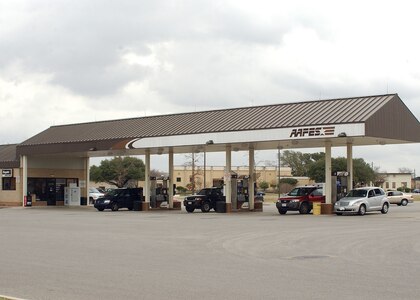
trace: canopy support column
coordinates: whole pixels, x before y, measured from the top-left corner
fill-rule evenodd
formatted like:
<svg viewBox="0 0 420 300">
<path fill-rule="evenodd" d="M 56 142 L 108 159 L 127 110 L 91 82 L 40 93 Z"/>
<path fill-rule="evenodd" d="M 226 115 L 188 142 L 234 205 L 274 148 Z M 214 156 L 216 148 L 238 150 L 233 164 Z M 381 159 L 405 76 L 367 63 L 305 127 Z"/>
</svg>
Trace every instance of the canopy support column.
<svg viewBox="0 0 420 300">
<path fill-rule="evenodd" d="M 149 210 L 150 202 L 150 150 L 146 150 L 145 159 L 145 185 L 143 190 L 144 192 L 144 196 L 145 198 L 143 203 L 142 201 L 142 210 L 145 211 Z"/>
<path fill-rule="evenodd" d="M 249 210 L 254 210 L 254 198 L 255 190 L 254 192 L 255 179 L 255 175 L 254 168 L 255 164 L 254 159 L 254 150 L 255 149 L 251 148 L 249 150 L 249 184 L 248 188 L 249 206 Z"/>
<path fill-rule="evenodd" d="M 24 156 L 21 156 L 22 175 L 22 206 L 25 206 L 25 197 L 28 197 L 28 160 L 26 155 L 22 155 Z"/>
<path fill-rule="evenodd" d="M 331 171 L 332 173 L 331 162 L 331 142 L 327 141 L 325 145 L 325 190 L 324 188 L 325 196 L 325 204 L 321 205 L 321 213 L 324 214 L 332 214 L 333 212 L 332 195 L 332 178 Z"/>
<path fill-rule="evenodd" d="M 347 143 L 347 171 L 349 174 L 347 178 L 347 187 L 348 191 L 352 190 L 353 188 L 353 147 L 352 143 Z"/>
<path fill-rule="evenodd" d="M 226 204 L 226 212 L 229 213 L 232 211 L 232 194 L 231 173 L 231 146 L 226 146 L 226 150 L 225 155 L 226 159 L 226 165 L 224 177 L 225 190 Z"/>
<path fill-rule="evenodd" d="M 169 205 L 169 209 L 173 209 L 174 205 L 173 207 L 174 187 L 173 189 L 174 181 L 174 156 L 173 149 L 170 149 L 169 152 L 169 183 L 168 190 L 169 188 L 168 195 L 169 199 L 168 203 Z"/>
</svg>

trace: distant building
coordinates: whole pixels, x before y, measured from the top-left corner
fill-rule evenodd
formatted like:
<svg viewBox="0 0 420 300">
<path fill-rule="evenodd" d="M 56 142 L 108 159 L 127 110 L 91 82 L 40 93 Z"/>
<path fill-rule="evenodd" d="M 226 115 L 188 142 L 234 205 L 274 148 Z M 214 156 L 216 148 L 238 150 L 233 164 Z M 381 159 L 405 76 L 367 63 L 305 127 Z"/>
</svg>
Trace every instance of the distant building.
<svg viewBox="0 0 420 300">
<path fill-rule="evenodd" d="M 260 183 L 264 181 L 268 183 L 270 187 L 269 189 L 273 189 L 277 186 L 278 180 L 278 168 L 274 166 L 256 166 L 255 172 L 257 187 L 258 188 Z M 191 166 L 174 166 L 174 172 L 173 177 L 175 186 L 181 186 L 185 188 L 192 182 L 192 170 Z M 225 174 L 225 169 L 221 166 L 208 166 L 206 169 L 206 187 L 218 186 L 223 181 Z M 293 178 L 299 181 L 296 185 L 309 185 L 315 183 L 307 177 L 295 177 L 291 175 L 291 168 L 287 167 L 280 167 L 280 178 Z M 196 186 L 196 190 L 204 187 L 204 171 L 202 166 L 197 166 L 194 171 L 194 174 Z M 248 166 L 236 166 L 232 168 L 232 174 L 236 174 L 239 178 L 249 176 Z M 116 188 L 112 186 L 106 183 L 97 183 L 91 182 L 90 185 L 92 186 L 104 188 Z M 139 181 L 136 186 L 144 187 L 144 181 Z M 159 179 L 157 183 L 161 183 Z"/>
<path fill-rule="evenodd" d="M 379 186 L 386 190 L 390 189 L 395 190 L 399 188 L 407 188 L 412 189 L 414 188 L 412 184 L 412 174 L 410 173 L 379 173 L 378 175 L 383 179 Z"/>
<path fill-rule="evenodd" d="M 275 187 L 278 182 L 278 167 L 274 166 L 256 166 L 255 172 L 257 187 L 259 187 L 259 183 L 264 181 L 268 183 L 270 187 Z M 191 166 L 174 166 L 174 183 L 178 186 L 186 187 L 192 180 L 193 174 Z M 225 173 L 224 167 L 220 166 L 208 166 L 206 169 L 206 187 L 216 186 L 220 181 L 224 179 Z M 294 178 L 298 180 L 298 185 L 307 185 L 313 183 L 308 177 L 293 177 L 291 174 L 291 168 L 287 167 L 280 167 L 280 178 Z M 204 171 L 202 165 L 194 170 L 194 174 L 196 186 L 196 189 L 201 189 L 204 185 Z M 248 166 L 232 166 L 232 173 L 236 174 L 239 178 L 245 176 L 249 176 L 249 171 Z"/>
</svg>

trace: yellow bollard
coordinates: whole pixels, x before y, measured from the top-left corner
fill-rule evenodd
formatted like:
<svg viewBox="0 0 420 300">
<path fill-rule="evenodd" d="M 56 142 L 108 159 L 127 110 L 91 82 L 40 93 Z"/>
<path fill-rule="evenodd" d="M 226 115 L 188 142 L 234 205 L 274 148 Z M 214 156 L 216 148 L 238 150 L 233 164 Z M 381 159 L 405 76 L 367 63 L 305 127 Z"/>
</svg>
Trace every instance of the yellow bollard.
<svg viewBox="0 0 420 300">
<path fill-rule="evenodd" d="M 321 215 L 321 202 L 313 202 L 313 215 Z"/>
</svg>

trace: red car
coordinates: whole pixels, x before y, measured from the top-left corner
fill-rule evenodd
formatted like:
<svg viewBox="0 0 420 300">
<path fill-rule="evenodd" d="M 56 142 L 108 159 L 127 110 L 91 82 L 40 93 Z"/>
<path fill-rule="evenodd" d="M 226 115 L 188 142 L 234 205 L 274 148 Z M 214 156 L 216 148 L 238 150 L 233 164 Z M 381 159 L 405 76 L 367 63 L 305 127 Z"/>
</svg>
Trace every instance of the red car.
<svg viewBox="0 0 420 300">
<path fill-rule="evenodd" d="M 298 211 L 302 214 L 309 214 L 313 207 L 313 202 L 318 202 L 325 203 L 325 198 L 322 188 L 314 186 L 304 186 L 300 187 L 297 187 L 292 190 L 285 196 L 279 197 L 276 206 L 280 214 L 285 214 L 289 211 Z"/>
</svg>

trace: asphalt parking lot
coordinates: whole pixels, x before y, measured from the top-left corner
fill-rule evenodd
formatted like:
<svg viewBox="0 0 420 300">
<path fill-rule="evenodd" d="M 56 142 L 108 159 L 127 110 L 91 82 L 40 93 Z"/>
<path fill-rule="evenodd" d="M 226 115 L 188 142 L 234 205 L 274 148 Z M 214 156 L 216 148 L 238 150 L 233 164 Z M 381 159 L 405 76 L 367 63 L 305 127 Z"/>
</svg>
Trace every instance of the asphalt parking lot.
<svg viewBox="0 0 420 300">
<path fill-rule="evenodd" d="M 420 202 L 405 207 L 391 206 L 389 214 L 371 213 L 364 216 L 316 216 L 291 213 L 282 216 L 277 213 L 274 204 L 265 205 L 263 213 L 238 213 L 226 214 L 177 211 L 148 212 L 120 211 L 98 212 L 90 207 L 72 208 L 58 207 L 36 208 L 0 208 L 0 294 L 27 299 L 336 299 L 420 299 Z"/>
</svg>

